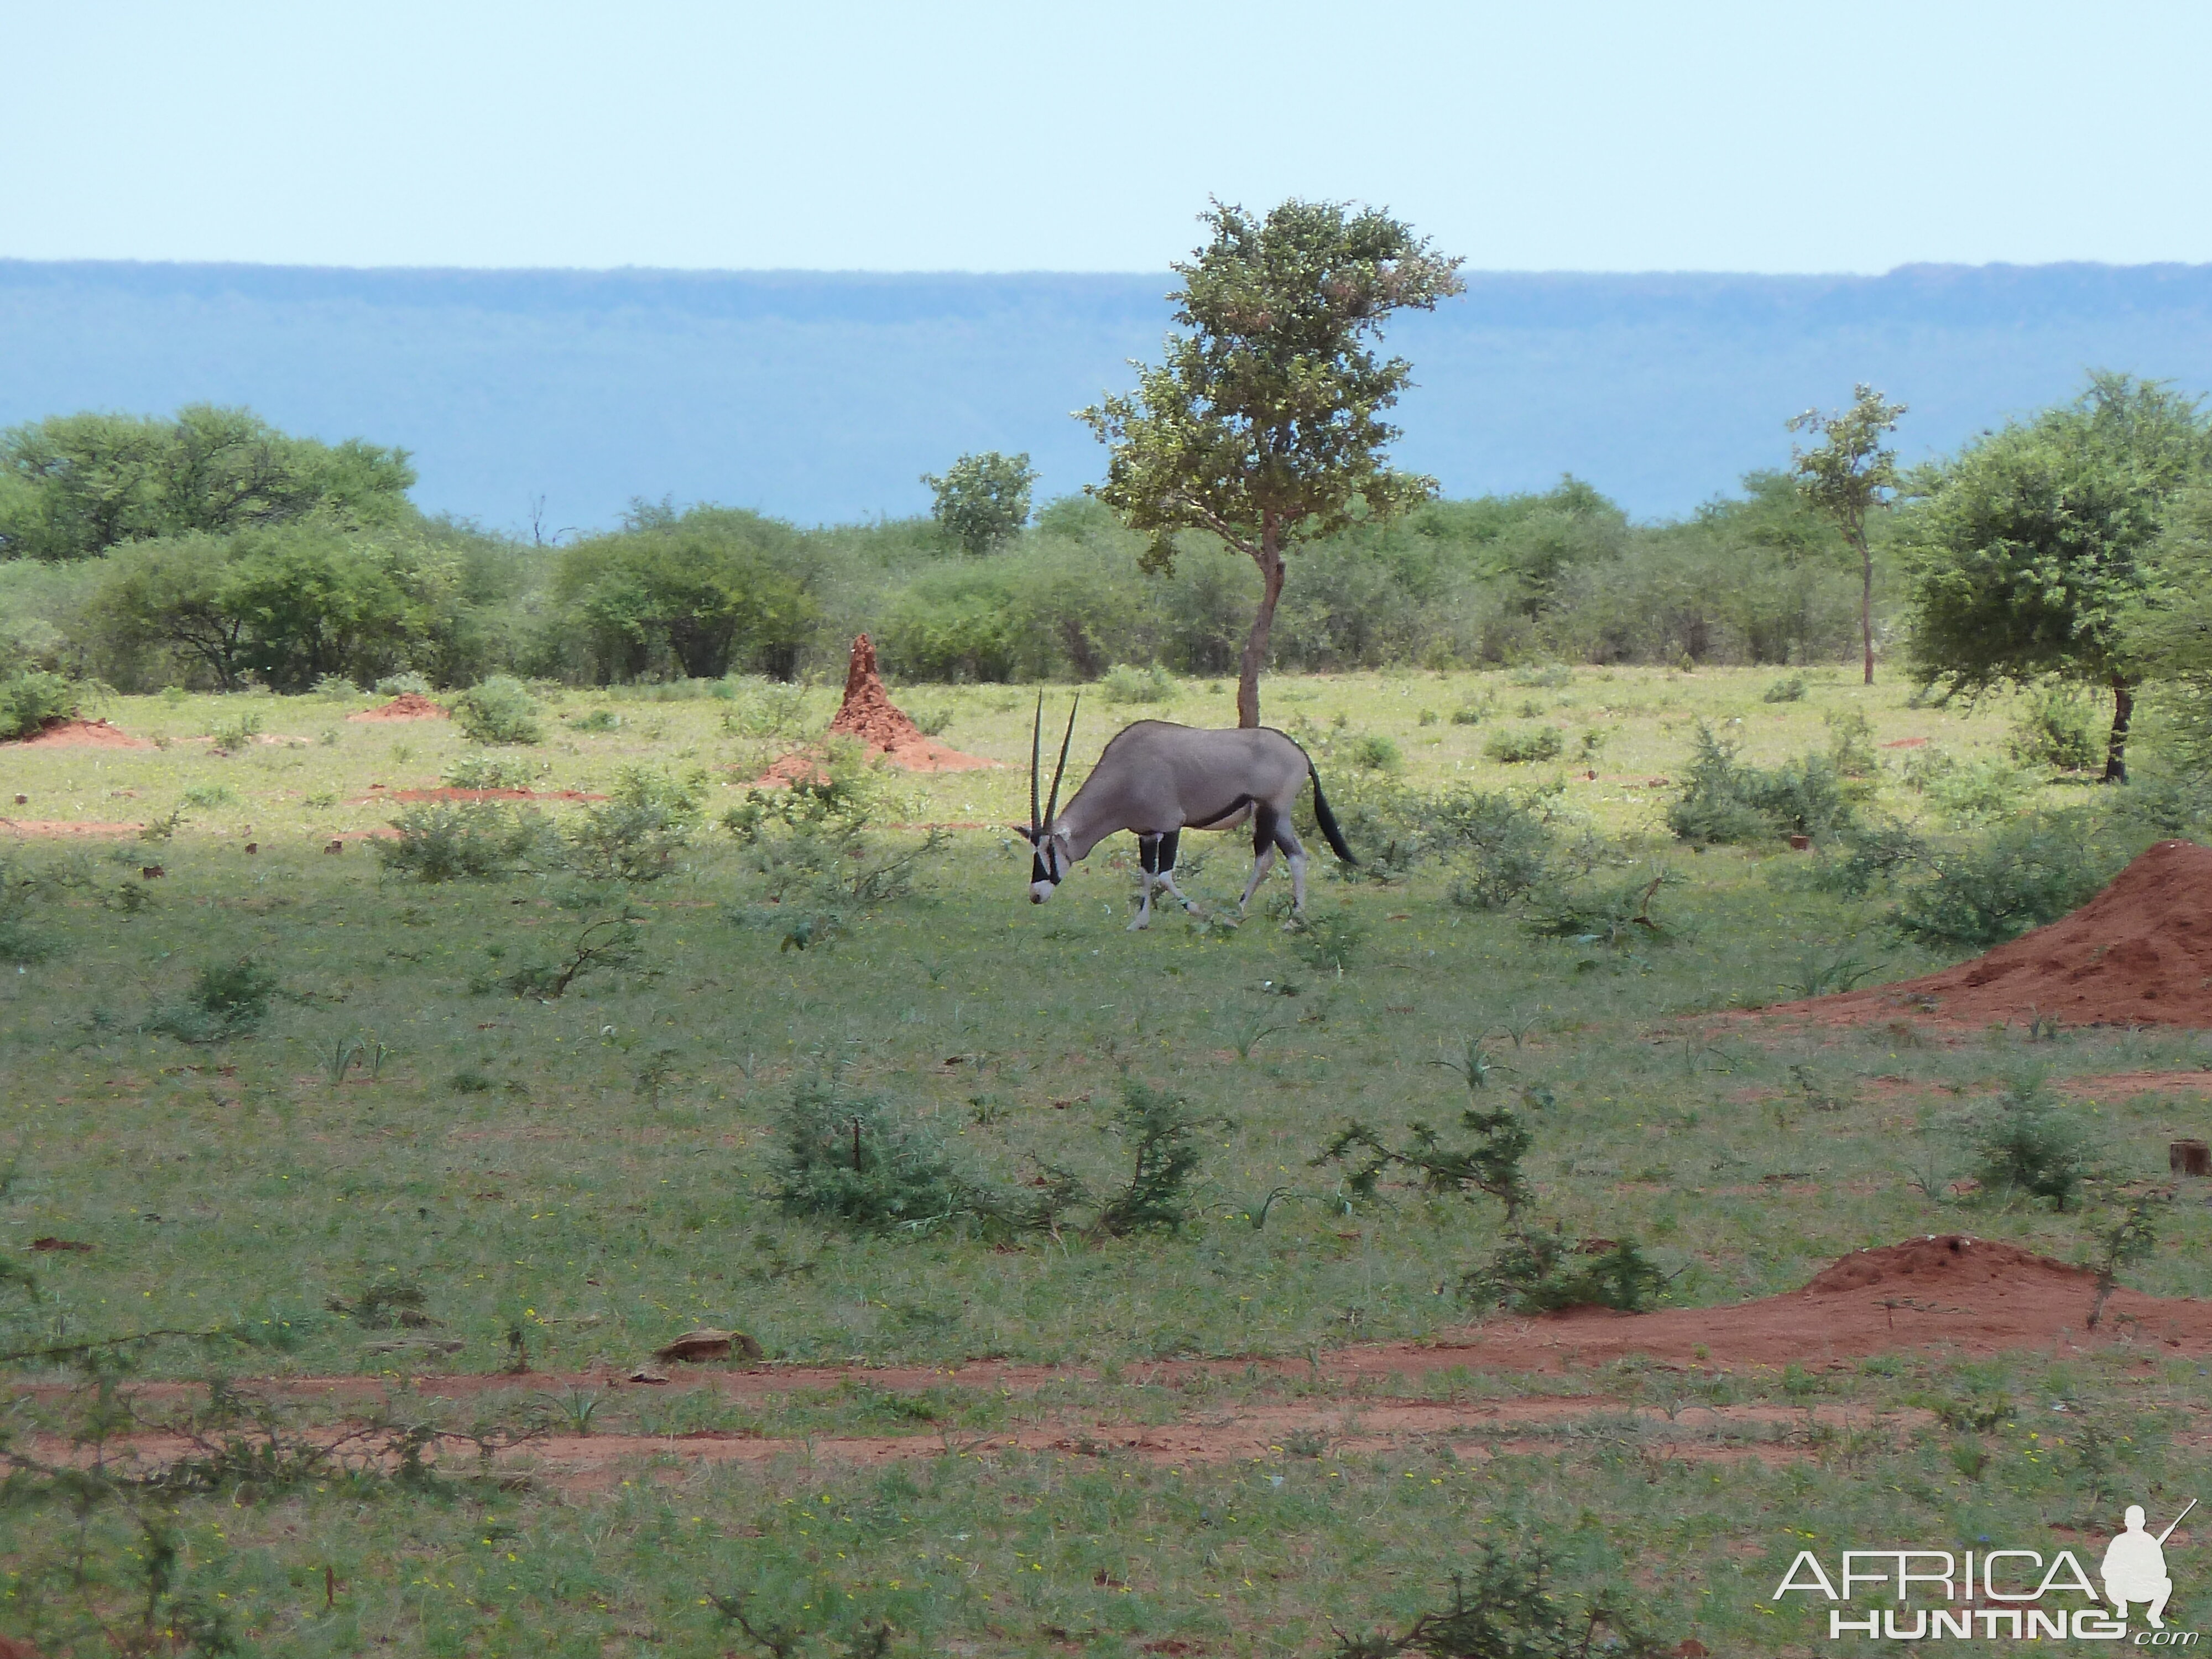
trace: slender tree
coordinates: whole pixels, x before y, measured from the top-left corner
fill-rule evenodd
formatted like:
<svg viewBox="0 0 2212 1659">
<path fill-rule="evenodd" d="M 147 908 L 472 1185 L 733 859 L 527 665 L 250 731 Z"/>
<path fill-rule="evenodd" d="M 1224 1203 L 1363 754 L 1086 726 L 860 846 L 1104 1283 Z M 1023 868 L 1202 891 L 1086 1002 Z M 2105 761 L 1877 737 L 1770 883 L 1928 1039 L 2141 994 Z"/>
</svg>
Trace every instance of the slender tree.
<svg viewBox="0 0 2212 1659">
<path fill-rule="evenodd" d="M 1871 685 L 1875 676 L 1871 611 L 1874 565 L 1867 529 L 1869 514 L 1890 505 L 1899 483 L 1894 451 L 1882 445 L 1882 435 L 1893 430 L 1908 407 L 1887 403 L 1876 390 L 1863 383 L 1856 386 L 1851 408 L 1830 416 L 1811 409 L 1790 420 L 1789 428 L 1816 434 L 1823 441 L 1810 451 L 1793 448 L 1794 465 L 1800 490 L 1808 502 L 1833 520 L 1860 560 L 1862 578 L 1862 622 L 1864 684 Z"/>
<path fill-rule="evenodd" d="M 987 554 L 1013 538 L 1029 520 L 1033 488 L 1038 476 L 1026 452 L 1010 457 L 995 451 L 959 456 L 943 477 L 924 474 L 920 480 L 932 489 L 934 498 L 933 516 L 946 535 L 972 556 Z"/>
<path fill-rule="evenodd" d="M 2136 688 L 2142 675 L 2127 627 L 2153 582 L 2152 551 L 2178 493 L 2212 476 L 2212 428 L 2194 402 L 2163 385 L 2100 372 L 2081 398 L 1985 436 L 1927 478 L 1906 544 L 1912 568 L 1912 655 L 1922 682 L 1968 692 L 2057 678 L 2109 688 L 2115 699 L 2105 779 L 2122 782 Z"/>
<path fill-rule="evenodd" d="M 1291 199 L 1260 218 L 1217 201 L 1202 218 L 1212 233 L 1190 261 L 1173 266 L 1183 285 L 1170 295 L 1182 333 L 1169 336 L 1160 366 L 1139 364 L 1139 388 L 1078 413 L 1111 451 L 1107 481 L 1094 492 L 1153 540 L 1144 563 L 1153 572 L 1172 568 L 1177 532 L 1203 530 L 1257 565 L 1263 588 L 1241 659 L 1237 710 L 1241 727 L 1259 724 L 1258 682 L 1285 578 L 1285 555 L 1297 540 L 1337 532 L 1361 515 L 1383 517 L 1435 492 L 1433 479 L 1392 471 L 1382 451 L 1399 432 L 1382 417 L 1411 379 L 1403 358 L 1379 358 L 1372 347 L 1387 319 L 1401 309 L 1427 310 L 1462 289 L 1457 259 L 1437 255 L 1407 226 L 1379 210 Z"/>
</svg>

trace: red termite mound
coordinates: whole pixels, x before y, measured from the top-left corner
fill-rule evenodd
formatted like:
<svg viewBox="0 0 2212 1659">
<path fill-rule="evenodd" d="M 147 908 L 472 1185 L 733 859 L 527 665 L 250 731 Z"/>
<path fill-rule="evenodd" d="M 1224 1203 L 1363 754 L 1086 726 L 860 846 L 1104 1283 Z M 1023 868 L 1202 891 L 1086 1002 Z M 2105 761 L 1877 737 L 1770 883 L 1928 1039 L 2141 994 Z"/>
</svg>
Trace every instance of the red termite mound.
<svg viewBox="0 0 2212 1659">
<path fill-rule="evenodd" d="M 47 721 L 37 733 L 15 741 L 18 747 L 86 746 L 147 750 L 156 746 L 150 742 L 128 734 L 103 720 L 89 722 L 75 717 Z"/>
<path fill-rule="evenodd" d="M 397 720 L 439 720 L 449 718 L 448 711 L 431 699 L 419 693 L 407 692 L 399 695 L 386 704 L 346 716 L 350 722 L 375 722 Z"/>
<path fill-rule="evenodd" d="M 2158 842 L 2134 860 L 2097 896 L 2069 915 L 1966 963 L 1910 981 L 1768 1009 L 1823 1024 L 1853 1024 L 1916 1013 L 1967 1024 L 2041 1015 L 2070 1024 L 2160 1024 L 2212 1029 L 2212 850 L 2183 840 Z"/>
<path fill-rule="evenodd" d="M 891 701 L 878 676 L 874 649 L 868 635 L 862 632 L 852 642 L 843 700 L 829 728 L 829 735 L 858 740 L 872 757 L 880 757 L 903 770 L 928 773 L 969 770 L 994 767 L 1000 763 L 953 750 L 928 737 Z M 817 769 L 821 758 L 820 749 L 810 746 L 780 757 L 756 783 L 762 785 L 785 785 Z"/>
</svg>

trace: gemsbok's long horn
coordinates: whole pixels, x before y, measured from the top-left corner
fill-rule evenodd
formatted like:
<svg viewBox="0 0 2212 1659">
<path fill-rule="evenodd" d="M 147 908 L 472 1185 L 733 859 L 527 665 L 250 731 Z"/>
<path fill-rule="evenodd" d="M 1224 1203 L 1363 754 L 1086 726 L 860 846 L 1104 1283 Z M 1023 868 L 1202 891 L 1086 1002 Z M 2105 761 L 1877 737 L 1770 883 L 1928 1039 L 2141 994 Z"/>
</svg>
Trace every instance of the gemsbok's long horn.
<svg viewBox="0 0 2212 1659">
<path fill-rule="evenodd" d="M 1073 726 L 1079 705 L 1079 692 L 1072 704 L 1069 719 L 1048 798 L 1044 817 L 1040 828 L 1049 827 L 1056 810 L 1057 797 L 1072 740 Z"/>
<path fill-rule="evenodd" d="M 2197 1504 L 2197 1499 L 2191 1498 L 2189 1504 L 2168 1527 L 2166 1530 L 2158 1535 L 2157 1541 L 2162 1547 L 2180 1522 Z"/>
<path fill-rule="evenodd" d="M 1033 834 L 1041 831 L 1042 825 L 1040 820 L 1039 798 L 1042 717 L 1043 694 L 1040 690 L 1033 726 L 1032 757 L 1030 774 L 1030 825 Z"/>
</svg>

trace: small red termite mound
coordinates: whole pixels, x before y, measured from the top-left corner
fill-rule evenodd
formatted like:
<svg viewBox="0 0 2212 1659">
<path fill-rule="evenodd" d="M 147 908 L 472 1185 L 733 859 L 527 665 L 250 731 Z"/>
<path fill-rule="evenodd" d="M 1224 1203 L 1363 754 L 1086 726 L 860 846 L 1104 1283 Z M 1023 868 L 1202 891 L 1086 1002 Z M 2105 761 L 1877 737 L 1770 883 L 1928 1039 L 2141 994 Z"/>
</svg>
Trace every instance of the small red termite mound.
<svg viewBox="0 0 2212 1659">
<path fill-rule="evenodd" d="M 1000 763 L 955 750 L 927 736 L 891 701 L 878 676 L 874 649 L 869 636 L 862 632 L 852 641 L 847 682 L 840 708 L 828 727 L 829 737 L 845 737 L 859 742 L 872 758 L 879 757 L 901 769 L 921 774 L 981 769 Z M 755 782 L 756 787 L 784 787 L 819 769 L 822 749 L 811 745 L 781 757 Z"/>
<path fill-rule="evenodd" d="M 386 704 L 346 716 L 349 722 L 376 722 L 397 720 L 442 720 L 450 718 L 447 709 L 425 696 L 412 691 L 399 695 Z"/>
<path fill-rule="evenodd" d="M 155 747 L 150 741 L 130 735 L 104 720 L 92 721 L 64 717 L 46 722 L 35 734 L 15 741 L 21 747 L 70 746 L 89 746 L 141 750 Z"/>
</svg>

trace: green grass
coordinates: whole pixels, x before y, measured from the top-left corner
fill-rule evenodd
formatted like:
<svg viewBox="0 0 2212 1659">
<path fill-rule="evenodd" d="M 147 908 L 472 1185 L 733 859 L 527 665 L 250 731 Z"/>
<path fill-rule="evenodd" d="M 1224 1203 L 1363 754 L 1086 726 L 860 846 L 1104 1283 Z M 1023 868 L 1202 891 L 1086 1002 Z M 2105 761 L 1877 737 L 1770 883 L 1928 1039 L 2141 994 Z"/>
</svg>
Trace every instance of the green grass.
<svg viewBox="0 0 2212 1659">
<path fill-rule="evenodd" d="M 1827 714 L 1863 709 L 1880 743 L 1919 736 L 1970 762 L 2003 753 L 2009 709 L 1910 709 L 1903 689 L 1809 670 L 1802 701 L 1764 702 L 1771 672 L 1576 671 L 1563 681 L 1418 673 L 1271 681 L 1267 714 L 1308 743 L 1334 792 L 1374 737 L 1396 745 L 1401 787 L 1519 787 L 1563 775 L 1570 812 L 1686 878 L 1659 898 L 1671 937 L 1622 949 L 1528 938 L 1514 916 L 1456 910 L 1431 872 L 1391 887 L 1317 878 L 1316 909 L 1344 922 L 1328 962 L 1262 911 L 1234 933 L 1169 917 L 1128 934 L 1133 849 L 1108 842 L 1046 907 L 1026 903 L 1027 848 L 998 830 L 958 830 L 913 896 L 848 915 L 802 950 L 743 848 L 707 829 L 672 877 L 630 891 L 641 956 L 552 1000 L 471 989 L 556 954 L 592 916 L 566 876 L 419 886 L 323 843 L 392 817 L 373 796 L 434 785 L 471 747 L 444 724 L 351 725 L 322 699 L 115 699 L 107 717 L 161 750 L 0 750 L 0 785 L 25 819 L 148 821 L 195 797 L 173 840 L 0 842 L 11 867 L 49 878 L 29 917 L 59 949 L 0 971 L 0 1243 L 40 1284 L 10 1345 L 240 1322 L 282 1343 L 226 1362 L 249 1373 L 382 1377 L 500 1370 L 518 1331 L 538 1370 L 622 1374 L 691 1326 L 742 1328 L 778 1361 L 942 1364 L 989 1356 L 1084 1369 L 1067 1396 L 939 1402 L 930 1415 L 854 1391 L 763 1404 L 610 1390 L 599 1431 L 944 1434 L 942 1455 L 875 1474 L 793 1452 L 757 1468 L 648 1457 L 607 1490 L 182 1500 L 191 1582 L 231 1598 L 254 1652 L 592 1653 L 746 1650 L 712 1602 L 750 1588 L 834 1652 L 870 1618 L 890 1620 L 899 1652 L 1128 1652 L 1170 1638 L 1223 1653 L 1327 1652 L 1328 1634 L 1413 1612 L 1474 1539 L 1540 1533 L 1615 1558 L 1654 1594 L 1655 1621 L 1720 1651 L 1783 1651 L 1756 1606 L 1796 1547 L 1785 1527 L 1865 1540 L 2048 1526 L 2081 1507 L 2069 1465 L 1997 1430 L 1978 1481 L 1954 1468 L 1954 1434 L 1909 1425 L 1877 1445 L 1814 1437 L 1786 1459 L 1710 1464 L 1645 1426 L 1480 1455 L 1402 1437 L 1376 1452 L 1170 1469 L 1115 1455 L 961 1455 L 964 1438 L 1048 1408 L 1132 1422 L 1210 1407 L 1214 1396 L 1146 1385 L 1147 1368 L 1177 1356 L 1301 1355 L 1357 1340 L 1426 1338 L 1471 1319 L 1449 1287 L 1500 1242 L 1498 1206 L 1400 1194 L 1354 1214 L 1315 1155 L 1352 1116 L 1395 1137 L 1413 1119 L 1455 1120 L 1471 1085 L 1437 1064 L 1488 1038 L 1485 1099 L 1530 1100 L 1536 1212 L 1575 1234 L 1634 1235 L 1693 1304 L 1782 1291 L 1856 1247 L 1957 1228 L 2080 1259 L 2083 1218 L 1930 1197 L 1915 1180 L 1968 1170 L 1945 1121 L 1962 1097 L 2040 1065 L 2053 1079 L 2212 1064 L 2212 1042 L 2191 1033 L 2008 1030 L 1937 1045 L 1882 1029 L 1770 1037 L 1688 1016 L 1798 995 L 1847 957 L 1890 980 L 1944 961 L 1885 928 L 1881 907 L 1814 890 L 1802 856 L 1674 846 L 1662 815 L 1704 719 L 1765 766 L 1828 745 Z M 796 1080 L 823 1067 L 934 1122 L 972 1166 L 1011 1182 L 1053 1164 L 1105 1191 L 1127 1174 L 1109 1126 L 1126 1078 L 1170 1088 L 1231 1125 L 1203 1144 L 1197 1222 L 1173 1235 L 995 1239 L 950 1227 L 863 1237 L 782 1216 L 771 1198 L 774 1119 Z M 625 765 L 708 769 L 710 823 L 779 747 L 720 701 L 568 693 L 548 698 L 535 788 L 605 792 Z M 1012 823 L 1025 817 L 1030 702 L 1011 687 L 900 689 L 949 719 L 942 740 L 1008 768 L 893 781 L 897 823 Z M 2138 1389 L 2103 1362 L 2040 1359 L 2004 1379 L 2017 1401 L 2081 1397 L 2110 1415 L 2205 1406 L 2193 1364 Z M 191 1045 L 149 1029 L 205 968 L 251 956 L 280 988 L 252 1032 Z M 2079 1099 L 2119 1177 L 2162 1178 L 2168 1136 L 2203 1127 L 2154 1097 Z M 1560 727 L 1571 760 L 1531 767 L 1486 761 L 1483 726 L 1419 720 L 1487 697 Z M 2212 1218 L 2182 1206 L 2130 1285 L 2172 1295 L 2202 1291 Z M 1960 1376 L 1921 1362 L 1819 1380 L 1822 1395 L 1890 1413 Z M 1778 1378 L 1664 1377 L 1633 1368 L 1541 1386 L 1630 1400 L 1717 1387 L 1790 1400 Z M 1249 853 L 1235 837 L 1190 836 L 1184 884 L 1215 910 L 1231 908 Z M 0 1613 L 56 1653 L 104 1651 L 65 1597 L 27 1611 L 20 1577 Z M 394 1277 L 421 1287 L 423 1328 L 374 1329 L 331 1307 Z M 25 1510 L 0 1509 L 0 1558 L 26 1573 L 58 1548 Z M 1231 694 L 1187 681 L 1145 715 L 1224 724 Z M 273 736 L 227 758 L 196 741 L 250 702 Z M 1085 699 L 1073 755 L 1090 757 L 1128 714 Z M 138 1356 L 149 1376 L 198 1376 L 206 1358 L 177 1343 Z M 1920 817 L 1891 757 L 1876 805 Z M 813 690 L 797 724 L 819 731 L 835 693 Z M 1291 1386 L 1260 1378 L 1221 1396 L 1264 1401 Z M 47 1235 L 94 1248 L 29 1255 Z M 348 1587 L 325 1610 L 325 1565 Z"/>
</svg>

